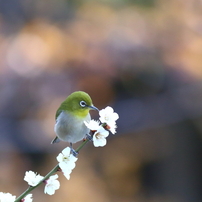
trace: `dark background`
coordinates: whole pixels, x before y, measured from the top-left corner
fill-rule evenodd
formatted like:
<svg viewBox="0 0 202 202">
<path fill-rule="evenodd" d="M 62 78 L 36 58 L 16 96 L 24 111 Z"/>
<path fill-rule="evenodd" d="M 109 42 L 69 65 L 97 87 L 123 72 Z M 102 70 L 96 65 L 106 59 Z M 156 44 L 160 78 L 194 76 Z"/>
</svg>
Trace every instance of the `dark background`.
<svg viewBox="0 0 202 202">
<path fill-rule="evenodd" d="M 53 130 L 55 121 L 54 116 L 59 105 L 72 91 L 83 90 L 89 93 L 93 99 L 94 105 L 101 109 L 111 105 L 119 115 L 117 134 L 109 136 L 107 145 L 102 148 L 94 148 L 91 142 L 81 150 L 78 161 L 69 182 L 61 173 L 59 179 L 62 187 L 52 196 L 43 194 L 44 184 L 33 191 L 34 201 L 109 202 L 202 202 L 202 196 L 202 20 L 202 0 L 100 0 L 94 1 L 68 0 L 0 0 L 0 180 L 0 191 L 9 192 L 18 196 L 27 188 L 27 183 L 23 180 L 25 171 L 32 170 L 44 176 L 56 165 L 56 157 L 61 150 L 66 147 L 66 143 L 49 145 L 55 135 Z M 97 113 L 91 113 L 94 118 L 98 118 Z"/>
</svg>

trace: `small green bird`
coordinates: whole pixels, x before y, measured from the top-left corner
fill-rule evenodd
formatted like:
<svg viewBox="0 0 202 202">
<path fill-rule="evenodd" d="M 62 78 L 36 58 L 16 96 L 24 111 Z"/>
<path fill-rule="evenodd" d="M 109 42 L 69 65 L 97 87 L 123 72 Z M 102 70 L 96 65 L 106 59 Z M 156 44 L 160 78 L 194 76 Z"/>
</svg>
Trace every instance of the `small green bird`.
<svg viewBox="0 0 202 202">
<path fill-rule="evenodd" d="M 88 129 L 84 123 L 84 121 L 90 121 L 91 119 L 89 112 L 92 109 L 100 111 L 94 106 L 93 106 L 91 97 L 86 93 L 82 91 L 76 91 L 69 95 L 64 102 L 62 102 L 60 106 L 56 112 L 56 116 L 55 117 L 56 121 L 55 125 L 54 130 L 57 136 L 52 140 L 51 144 L 55 143 L 60 142 L 60 140 L 67 142 L 69 142 L 72 149 L 72 144 L 82 140 L 85 136 L 89 134 L 90 130 Z"/>
</svg>

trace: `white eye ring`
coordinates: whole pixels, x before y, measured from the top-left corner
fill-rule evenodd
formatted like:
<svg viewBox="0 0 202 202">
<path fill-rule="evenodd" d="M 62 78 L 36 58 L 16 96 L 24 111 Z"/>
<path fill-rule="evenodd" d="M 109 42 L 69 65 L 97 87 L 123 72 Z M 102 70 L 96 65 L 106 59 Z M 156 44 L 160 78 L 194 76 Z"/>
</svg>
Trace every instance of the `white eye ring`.
<svg viewBox="0 0 202 202">
<path fill-rule="evenodd" d="M 85 101 L 81 101 L 80 104 L 81 107 L 86 107 L 86 102 Z"/>
</svg>

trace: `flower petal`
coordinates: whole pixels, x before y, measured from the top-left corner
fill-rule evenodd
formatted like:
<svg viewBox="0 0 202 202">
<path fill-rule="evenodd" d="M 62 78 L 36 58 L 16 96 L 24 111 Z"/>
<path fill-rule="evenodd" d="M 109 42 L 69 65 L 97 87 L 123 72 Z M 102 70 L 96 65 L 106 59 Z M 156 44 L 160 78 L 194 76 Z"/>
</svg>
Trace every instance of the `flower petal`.
<svg viewBox="0 0 202 202">
<path fill-rule="evenodd" d="M 21 201 L 26 202 L 32 202 L 33 201 L 32 194 L 29 194 Z"/>
<path fill-rule="evenodd" d="M 107 142 L 106 138 L 99 139 L 95 138 L 93 138 L 93 143 L 95 147 L 101 147 L 105 146 Z"/>
<path fill-rule="evenodd" d="M 55 175 L 51 176 L 46 182 L 46 184 L 44 190 L 45 195 L 46 193 L 50 195 L 53 195 L 55 192 L 55 190 L 59 189 L 60 185 L 59 181 L 57 180 L 58 176 L 56 173 Z"/>
<path fill-rule="evenodd" d="M 30 186 L 36 186 L 43 178 L 43 176 L 39 175 L 38 173 L 38 175 L 32 171 L 26 171 L 25 175 L 24 180 L 27 181 Z"/>
<path fill-rule="evenodd" d="M 11 195 L 13 194 L 8 193 L 0 192 L 0 202 L 14 202 L 16 198 L 16 196 Z"/>
<path fill-rule="evenodd" d="M 69 156 L 71 151 L 70 147 L 66 147 L 66 148 L 62 150 L 62 154 L 66 156 Z"/>
<path fill-rule="evenodd" d="M 99 127 L 99 121 L 96 121 L 92 119 L 93 120 L 89 120 L 91 121 L 89 122 L 84 121 L 84 123 L 87 127 L 88 128 L 93 131 L 98 129 Z"/>
</svg>

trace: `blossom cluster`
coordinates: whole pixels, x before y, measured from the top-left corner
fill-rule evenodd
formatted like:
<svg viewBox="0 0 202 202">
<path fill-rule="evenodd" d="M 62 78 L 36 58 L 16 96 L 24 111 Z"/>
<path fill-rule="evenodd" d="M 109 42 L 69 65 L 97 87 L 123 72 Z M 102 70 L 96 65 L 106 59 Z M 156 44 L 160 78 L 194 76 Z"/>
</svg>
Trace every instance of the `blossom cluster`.
<svg viewBox="0 0 202 202">
<path fill-rule="evenodd" d="M 46 193 L 50 195 L 53 195 L 55 192 L 55 190 L 59 189 L 60 185 L 59 181 L 57 180 L 58 176 L 57 174 L 56 174 L 52 176 L 48 179 L 44 181 L 45 185 L 44 193 Z M 33 186 L 39 185 L 37 184 L 44 179 L 44 177 L 38 174 L 33 172 L 34 171 L 26 171 L 25 175 L 24 180 L 27 181 L 28 185 Z"/>
<path fill-rule="evenodd" d="M 109 134 L 108 130 L 113 134 L 117 133 L 116 132 L 117 124 L 116 126 L 116 121 L 119 117 L 117 113 L 114 112 L 113 108 L 112 108 L 108 106 L 104 109 L 100 110 L 99 113 L 100 116 L 99 121 L 91 120 L 89 121 L 91 122 L 84 122 L 87 127 L 93 132 L 93 143 L 95 147 L 102 147 L 106 145 L 107 141 L 106 140 L 106 136 L 107 138 Z"/>
<path fill-rule="evenodd" d="M 109 131 L 113 134 L 117 133 L 116 132 L 117 124 L 116 126 L 116 121 L 119 117 L 117 113 L 114 112 L 113 108 L 109 107 L 106 107 L 106 108 L 99 111 L 99 113 L 100 117 L 98 121 L 92 120 L 88 122 L 84 122 L 84 123 L 90 130 L 92 134 L 92 140 L 95 147 L 101 147 L 105 146 L 107 142 L 106 139 L 109 135 Z M 48 179 L 41 175 L 33 172 L 34 171 L 26 171 L 24 178 L 24 179 L 28 184 L 29 186 L 34 187 L 38 185 L 39 183 L 44 182 L 45 184 L 44 193 L 46 194 L 53 195 L 58 188 L 59 190 L 60 184 L 58 180 L 58 176 L 57 174 L 51 175 Z M 59 163 L 58 164 L 59 168 L 67 179 L 69 180 L 70 179 L 70 175 L 72 171 L 75 167 L 76 166 L 75 162 L 79 159 L 75 157 L 72 151 L 72 148 L 68 147 L 66 147 L 56 158 Z M 16 200 L 16 196 L 11 195 L 10 193 L 6 193 L 0 192 L 0 202 L 13 202 Z M 28 194 L 27 196 L 22 199 L 21 198 L 21 202 L 32 202 L 32 194 Z"/>
<path fill-rule="evenodd" d="M 16 200 L 16 196 L 13 195 L 9 193 L 0 192 L 0 202 L 14 202 Z M 20 201 L 25 202 L 32 202 L 33 198 L 32 200 L 32 194 L 28 194 L 25 198 Z"/>
</svg>

